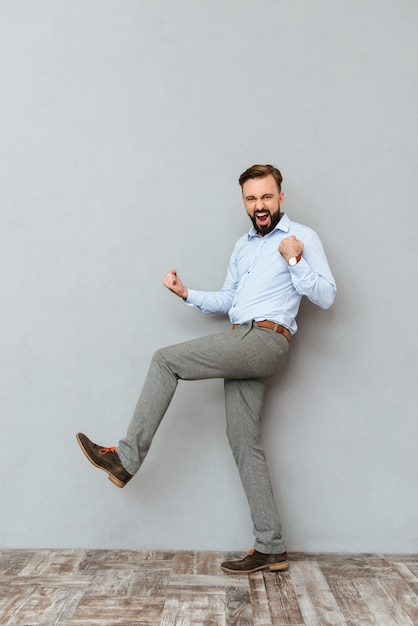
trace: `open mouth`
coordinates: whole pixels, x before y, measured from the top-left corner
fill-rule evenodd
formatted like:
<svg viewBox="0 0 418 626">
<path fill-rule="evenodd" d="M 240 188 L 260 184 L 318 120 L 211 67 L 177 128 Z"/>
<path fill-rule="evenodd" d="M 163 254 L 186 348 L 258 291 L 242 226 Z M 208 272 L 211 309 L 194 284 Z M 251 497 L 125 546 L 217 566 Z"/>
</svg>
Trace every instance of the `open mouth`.
<svg viewBox="0 0 418 626">
<path fill-rule="evenodd" d="M 256 211 L 255 216 L 260 225 L 264 225 L 267 224 L 271 217 L 269 212 L 267 211 Z"/>
</svg>

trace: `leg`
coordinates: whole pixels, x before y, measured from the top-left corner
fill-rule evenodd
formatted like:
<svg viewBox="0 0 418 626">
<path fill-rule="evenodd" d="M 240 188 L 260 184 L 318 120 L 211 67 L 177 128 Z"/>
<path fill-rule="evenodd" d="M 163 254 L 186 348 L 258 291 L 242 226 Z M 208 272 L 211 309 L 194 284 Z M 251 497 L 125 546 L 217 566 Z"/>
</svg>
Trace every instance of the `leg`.
<svg viewBox="0 0 418 626">
<path fill-rule="evenodd" d="M 248 379 L 244 380 L 225 380 L 225 394 L 227 425 L 227 434 L 238 468 L 243 486 L 248 500 L 254 527 L 255 543 L 255 549 L 265 554 L 276 554 L 283 553 L 285 549 L 284 542 L 281 533 L 281 526 L 278 513 L 273 494 L 261 438 L 261 415 L 265 386 L 265 379 Z"/>
<path fill-rule="evenodd" d="M 250 322 L 237 329 L 185 342 L 159 350 L 154 355 L 139 399 L 125 438 L 119 442 L 118 451 L 123 467 L 132 475 L 137 472 L 147 454 L 156 431 L 173 397 L 179 380 L 198 380 L 214 378 L 245 379 L 257 376 L 272 376 L 287 356 L 288 342 L 283 336 L 266 329 L 261 329 Z"/>
</svg>

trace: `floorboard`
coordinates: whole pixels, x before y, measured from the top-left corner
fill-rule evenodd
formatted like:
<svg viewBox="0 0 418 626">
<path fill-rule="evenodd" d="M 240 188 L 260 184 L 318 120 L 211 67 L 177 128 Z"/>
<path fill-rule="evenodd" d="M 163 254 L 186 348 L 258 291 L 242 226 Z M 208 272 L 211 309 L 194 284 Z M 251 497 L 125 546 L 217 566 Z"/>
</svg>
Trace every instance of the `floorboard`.
<svg viewBox="0 0 418 626">
<path fill-rule="evenodd" d="M 289 570 L 281 573 L 264 572 L 235 576 L 224 574 L 219 566 L 222 560 L 237 556 L 232 553 L 181 551 L 40 550 L 0 550 L 0 626 L 50 626 L 58 624 L 71 626 L 418 626 L 418 555 L 313 554 L 291 553 Z"/>
</svg>

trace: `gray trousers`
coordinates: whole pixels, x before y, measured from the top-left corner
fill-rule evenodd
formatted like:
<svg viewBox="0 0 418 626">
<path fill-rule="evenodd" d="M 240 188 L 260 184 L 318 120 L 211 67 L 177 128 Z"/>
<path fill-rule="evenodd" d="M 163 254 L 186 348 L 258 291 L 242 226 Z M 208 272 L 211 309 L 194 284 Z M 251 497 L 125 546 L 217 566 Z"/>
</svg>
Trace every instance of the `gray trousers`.
<svg viewBox="0 0 418 626">
<path fill-rule="evenodd" d="M 179 380 L 199 380 L 217 378 L 224 378 L 227 435 L 248 501 L 253 522 L 256 550 L 266 553 L 280 553 L 285 550 L 280 521 L 273 494 L 261 438 L 261 416 L 266 380 L 276 373 L 285 360 L 288 352 L 288 341 L 284 336 L 266 328 L 260 328 L 252 322 L 247 322 L 236 329 L 196 339 L 160 349 L 153 356 L 145 382 L 125 438 L 120 441 L 117 450 L 124 468 L 133 475 L 138 471 L 148 452 L 155 433 L 173 397 Z"/>
</svg>

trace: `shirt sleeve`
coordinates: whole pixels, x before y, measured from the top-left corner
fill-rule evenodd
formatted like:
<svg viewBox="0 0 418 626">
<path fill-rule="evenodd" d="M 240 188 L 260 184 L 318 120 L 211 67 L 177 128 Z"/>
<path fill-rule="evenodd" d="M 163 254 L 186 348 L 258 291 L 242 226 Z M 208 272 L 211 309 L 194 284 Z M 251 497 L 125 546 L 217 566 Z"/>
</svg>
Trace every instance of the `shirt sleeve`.
<svg viewBox="0 0 418 626">
<path fill-rule="evenodd" d="M 311 235 L 305 243 L 301 260 L 294 266 L 289 268 L 291 275 L 294 288 L 301 296 L 306 296 L 310 301 L 324 309 L 328 308 L 333 304 L 336 294 L 336 284 L 332 274 L 321 242 L 317 234 L 313 230 Z"/>
<path fill-rule="evenodd" d="M 188 297 L 185 303 L 198 309 L 204 313 L 210 313 L 227 314 L 232 306 L 234 300 L 238 282 L 237 275 L 237 266 L 235 258 L 235 254 L 232 254 L 224 284 L 221 290 L 216 292 L 210 291 L 201 291 L 188 289 Z"/>
</svg>

